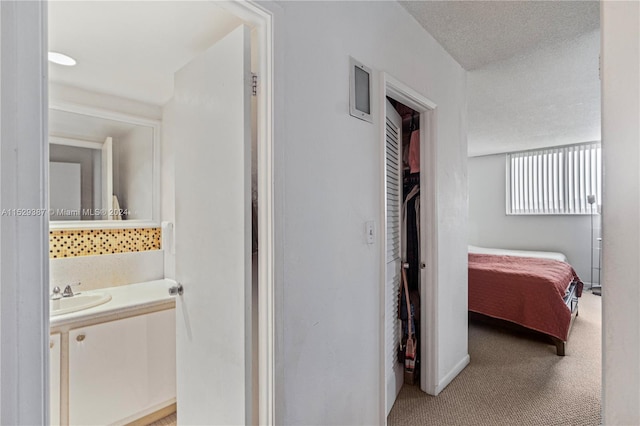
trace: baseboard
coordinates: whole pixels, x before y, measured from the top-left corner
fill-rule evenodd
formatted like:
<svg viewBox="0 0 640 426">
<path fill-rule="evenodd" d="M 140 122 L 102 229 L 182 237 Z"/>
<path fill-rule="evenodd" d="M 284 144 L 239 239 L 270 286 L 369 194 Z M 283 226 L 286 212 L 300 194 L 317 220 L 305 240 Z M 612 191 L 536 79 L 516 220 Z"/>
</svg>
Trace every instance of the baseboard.
<svg viewBox="0 0 640 426">
<path fill-rule="evenodd" d="M 129 426 L 141 426 L 148 425 L 169 415 L 177 411 L 176 399 L 174 397 L 172 400 L 159 404 L 121 421 L 116 424 L 119 424 Z"/>
<path fill-rule="evenodd" d="M 591 291 L 594 287 L 597 288 L 601 288 L 601 284 L 594 284 L 589 282 L 583 281 L 583 290 L 586 291 Z"/>
<path fill-rule="evenodd" d="M 434 395 L 438 395 L 447 385 L 451 383 L 456 376 L 469 364 L 470 360 L 470 356 L 467 354 L 459 363 L 454 366 L 452 370 L 448 373 L 441 379 L 436 387 Z"/>
</svg>

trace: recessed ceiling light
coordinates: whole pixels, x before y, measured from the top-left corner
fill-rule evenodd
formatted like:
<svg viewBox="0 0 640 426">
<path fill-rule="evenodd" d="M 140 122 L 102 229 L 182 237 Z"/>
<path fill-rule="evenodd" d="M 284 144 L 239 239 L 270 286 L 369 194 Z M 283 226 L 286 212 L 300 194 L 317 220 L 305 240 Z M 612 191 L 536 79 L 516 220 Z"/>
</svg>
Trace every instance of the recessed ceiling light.
<svg viewBox="0 0 640 426">
<path fill-rule="evenodd" d="M 66 66 L 72 66 L 76 65 L 76 60 L 68 56 L 61 53 L 53 52 L 48 52 L 48 60 L 53 63 Z"/>
</svg>

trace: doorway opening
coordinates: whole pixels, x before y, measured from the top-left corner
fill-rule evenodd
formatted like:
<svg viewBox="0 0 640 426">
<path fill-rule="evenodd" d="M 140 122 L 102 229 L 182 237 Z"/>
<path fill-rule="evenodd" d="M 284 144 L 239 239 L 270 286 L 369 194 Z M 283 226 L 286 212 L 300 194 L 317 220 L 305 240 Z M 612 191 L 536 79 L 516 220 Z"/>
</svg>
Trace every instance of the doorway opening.
<svg viewBox="0 0 640 426">
<path fill-rule="evenodd" d="M 436 240 L 437 220 L 435 206 L 435 123 L 436 105 L 415 91 L 384 73 L 382 79 L 384 99 L 382 107 L 384 176 L 383 186 L 385 207 L 383 223 L 386 238 L 382 254 L 384 268 L 381 299 L 383 303 L 384 319 L 381 325 L 383 346 L 381 396 L 381 421 L 385 421 L 403 384 L 417 385 L 425 392 L 436 396 L 440 387 L 437 381 L 437 352 L 435 343 L 437 330 L 437 276 L 436 272 L 437 244 Z"/>
<path fill-rule="evenodd" d="M 73 226 L 63 223 L 51 227 L 65 231 L 80 228 L 108 233 L 119 230 L 162 233 L 162 255 L 138 253 L 145 260 L 132 262 L 148 285 L 165 286 L 172 280 L 181 283 L 173 325 L 164 314 L 161 326 L 152 324 L 151 316 L 168 310 L 166 301 L 108 321 L 106 327 L 124 326 L 109 335 L 114 336 L 113 357 L 91 348 L 101 324 L 93 320 L 77 323 L 45 322 L 44 329 L 60 335 L 53 345 L 60 356 L 52 355 L 43 372 L 50 375 L 51 424 L 68 424 L 152 421 L 177 406 L 180 423 L 273 423 L 273 273 L 272 78 L 271 14 L 258 7 L 238 2 L 222 5 L 211 2 L 157 2 L 88 4 L 80 2 L 56 2 L 49 5 L 49 48 L 77 58 L 77 68 L 50 64 L 50 103 L 61 109 L 82 111 L 83 118 L 53 115 L 52 136 L 98 143 L 108 139 L 113 146 L 113 164 L 90 153 L 87 161 L 100 170 L 87 179 L 74 172 L 80 187 L 87 182 L 87 201 L 107 200 L 113 204 L 93 205 L 81 211 L 112 211 L 118 199 L 120 217 L 85 218 Z M 96 291 L 119 294 L 126 285 L 141 282 L 128 276 L 115 283 L 108 277 L 87 278 L 82 288 L 86 294 Z M 132 131 L 125 117 L 134 117 L 133 121 L 158 123 L 149 142 L 124 144 L 125 136 Z M 92 258 L 93 276 L 109 266 L 127 276 L 126 268 L 106 254 Z M 52 282 L 77 276 L 77 268 L 52 268 Z M 143 346 L 125 356 L 128 339 L 136 326 Z M 175 365 L 153 365 L 153 350 L 172 351 L 178 355 L 161 357 Z M 108 163 L 113 170 L 111 184 L 96 183 Z M 134 358 L 136 366 L 120 364 L 120 372 L 110 373 L 107 366 Z M 91 418 L 100 404 L 106 405 L 105 418 Z M 127 369 L 148 370 L 145 377 L 127 373 Z M 84 364 L 86 372 L 104 371 L 98 378 L 76 368 Z M 136 397 L 122 398 L 122 389 L 132 390 Z M 61 159 L 57 148 L 56 163 L 67 164 L 75 161 Z M 147 199 L 148 205 L 134 209 L 129 206 Z M 89 354 L 100 352 L 101 358 L 93 361 Z M 73 200 L 81 203 L 81 190 Z M 176 330 L 173 341 L 166 336 Z"/>
</svg>

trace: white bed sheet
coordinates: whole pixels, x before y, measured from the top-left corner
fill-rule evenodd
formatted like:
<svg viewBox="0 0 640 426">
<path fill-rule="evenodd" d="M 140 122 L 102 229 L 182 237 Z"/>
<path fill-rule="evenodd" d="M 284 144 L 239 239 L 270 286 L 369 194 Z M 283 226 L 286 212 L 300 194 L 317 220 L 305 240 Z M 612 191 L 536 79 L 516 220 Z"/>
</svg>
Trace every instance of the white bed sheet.
<svg viewBox="0 0 640 426">
<path fill-rule="evenodd" d="M 470 245 L 468 247 L 469 253 L 482 254 L 504 255 L 524 257 L 544 258 L 561 261 L 567 263 L 567 257 L 562 253 L 558 252 L 538 251 L 515 250 L 481 247 Z"/>
</svg>

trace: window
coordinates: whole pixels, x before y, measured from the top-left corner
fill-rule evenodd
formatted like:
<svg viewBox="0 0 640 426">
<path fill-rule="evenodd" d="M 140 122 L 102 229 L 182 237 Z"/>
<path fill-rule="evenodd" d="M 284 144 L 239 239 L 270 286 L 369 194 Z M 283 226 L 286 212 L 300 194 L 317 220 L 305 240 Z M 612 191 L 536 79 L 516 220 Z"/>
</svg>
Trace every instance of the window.
<svg viewBox="0 0 640 426">
<path fill-rule="evenodd" d="M 507 154 L 506 197 L 506 212 L 511 215 L 524 214 L 589 214 L 597 211 L 597 207 L 601 202 L 601 143 L 590 143 Z M 590 195 L 596 196 L 593 204 L 589 204 Z"/>
</svg>

